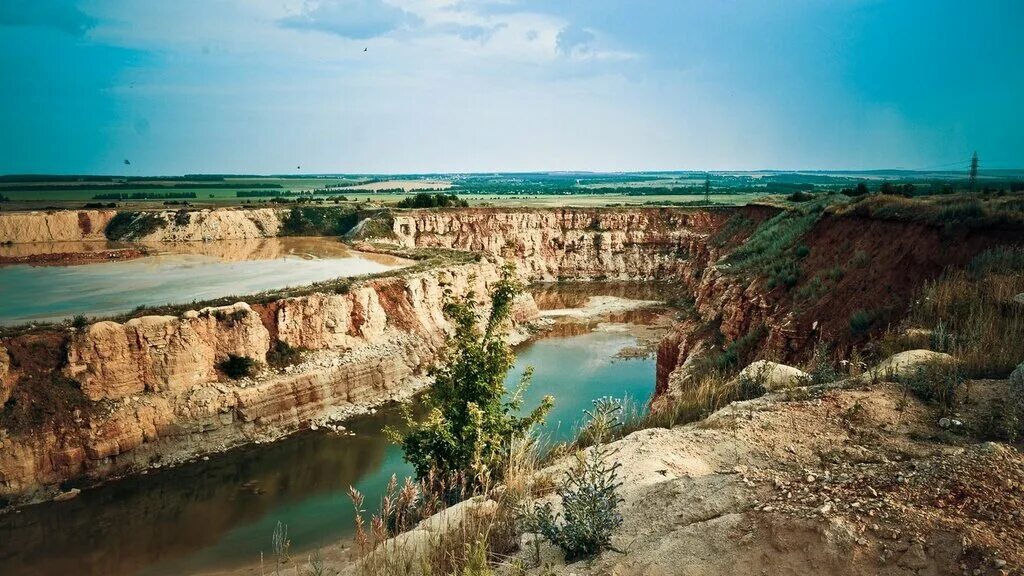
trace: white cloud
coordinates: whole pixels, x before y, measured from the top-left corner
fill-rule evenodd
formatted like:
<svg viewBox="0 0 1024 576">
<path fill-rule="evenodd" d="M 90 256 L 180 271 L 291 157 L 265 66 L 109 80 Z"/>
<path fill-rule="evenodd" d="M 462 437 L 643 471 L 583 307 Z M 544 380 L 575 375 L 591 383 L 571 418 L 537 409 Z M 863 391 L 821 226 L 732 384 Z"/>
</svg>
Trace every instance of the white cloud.
<svg viewBox="0 0 1024 576">
<path fill-rule="evenodd" d="M 366 39 L 380 36 L 399 29 L 415 27 L 421 23 L 420 17 L 399 7 L 380 0 L 323 0 L 308 7 L 299 14 L 281 20 L 282 25 L 293 28 L 315 30 L 353 39 Z"/>
</svg>

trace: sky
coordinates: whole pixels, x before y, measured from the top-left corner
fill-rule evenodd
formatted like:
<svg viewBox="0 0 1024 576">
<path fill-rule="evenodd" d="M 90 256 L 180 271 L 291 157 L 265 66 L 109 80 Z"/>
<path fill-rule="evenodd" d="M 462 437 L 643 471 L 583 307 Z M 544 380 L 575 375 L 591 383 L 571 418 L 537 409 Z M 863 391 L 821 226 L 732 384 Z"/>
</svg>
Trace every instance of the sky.
<svg viewBox="0 0 1024 576">
<path fill-rule="evenodd" d="M 1024 168 L 1024 2 L 1017 0 L 946 1 L 780 0 L 2 0 L 0 14 L 0 173 L 81 173 L 151 175 L 194 173 L 422 173 L 565 170 L 921 169 L 962 167 L 975 149 L 984 168 Z"/>
</svg>

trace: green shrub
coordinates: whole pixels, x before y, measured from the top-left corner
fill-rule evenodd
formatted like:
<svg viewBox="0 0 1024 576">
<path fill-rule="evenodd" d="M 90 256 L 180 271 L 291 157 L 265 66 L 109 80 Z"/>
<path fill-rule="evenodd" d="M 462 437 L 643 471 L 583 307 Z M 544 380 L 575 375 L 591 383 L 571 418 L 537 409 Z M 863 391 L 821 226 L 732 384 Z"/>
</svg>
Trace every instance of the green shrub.
<svg viewBox="0 0 1024 576">
<path fill-rule="evenodd" d="M 278 369 L 296 364 L 301 361 L 304 350 L 296 348 L 281 340 L 277 340 L 267 354 L 267 364 Z"/>
<path fill-rule="evenodd" d="M 820 342 L 814 346 L 811 359 L 807 366 L 805 371 L 809 377 L 809 385 L 818 385 L 830 383 L 835 381 L 839 378 L 839 373 L 835 366 L 831 352 L 829 348 L 826 344 Z"/>
<path fill-rule="evenodd" d="M 227 358 L 219 363 L 217 367 L 228 377 L 234 379 L 239 379 L 245 377 L 254 377 L 258 371 L 259 363 L 255 360 L 249 357 L 229 354 Z"/>
<path fill-rule="evenodd" d="M 716 247 L 722 247 L 729 243 L 735 236 L 748 232 L 755 227 L 755 222 L 743 214 L 738 212 L 731 216 L 723 225 L 720 229 L 713 233 L 709 238 L 709 243 Z"/>
<path fill-rule="evenodd" d="M 88 318 L 85 316 L 80 314 L 73 317 L 71 323 L 72 327 L 80 330 L 88 326 L 89 322 Z"/>
<path fill-rule="evenodd" d="M 897 379 L 907 390 L 918 398 L 925 402 L 936 405 L 945 413 L 952 412 L 961 400 L 966 381 L 960 366 L 955 363 L 943 362 L 931 362 L 917 367 L 911 374 L 902 376 Z"/>
<path fill-rule="evenodd" d="M 623 400 L 609 397 L 603 397 L 592 401 L 593 409 L 585 411 L 586 420 L 578 435 L 577 446 L 590 446 L 610 441 L 614 432 L 623 426 Z"/>
<path fill-rule="evenodd" d="M 505 375 L 514 363 L 514 356 L 503 337 L 511 313 L 513 301 L 521 288 L 514 278 L 514 269 L 509 265 L 503 268 L 502 275 L 491 294 L 491 309 L 481 332 L 481 317 L 472 293 L 455 300 L 449 293 L 443 311 L 453 325 L 440 361 L 430 372 L 436 381 L 426 395 L 425 404 L 429 412 L 425 421 L 419 423 L 408 416 L 409 431 L 401 437 L 405 458 L 415 469 L 418 478 L 438 477 L 444 483 L 460 476 L 477 488 L 485 487 L 492 480 L 499 480 L 513 437 L 522 435 L 542 420 L 553 404 L 549 396 L 526 417 L 519 417 L 523 391 L 529 383 L 531 372 L 527 370 L 518 388 L 506 400 Z"/>
<path fill-rule="evenodd" d="M 434 194 L 426 193 L 417 193 L 415 196 L 403 199 L 395 205 L 400 208 L 426 208 L 449 207 L 468 207 L 468 202 L 460 199 L 454 194 L 448 194 L 438 193 Z"/>
<path fill-rule="evenodd" d="M 867 310 L 859 309 L 850 315 L 849 324 L 851 332 L 854 336 L 863 335 L 871 329 L 875 321 L 875 315 Z"/>
<path fill-rule="evenodd" d="M 758 373 L 753 375 L 742 374 L 738 379 L 737 395 L 739 400 L 748 400 L 761 397 L 767 392 L 766 382 L 767 378 L 767 373 Z"/>
<path fill-rule="evenodd" d="M 358 224 L 359 216 L 357 212 L 350 208 L 295 206 L 291 208 L 282 220 L 280 235 L 287 236 L 316 236 L 325 235 L 342 236 Z"/>
<path fill-rule="evenodd" d="M 812 193 L 808 193 L 803 191 L 797 191 L 786 197 L 788 201 L 800 203 L 809 201 L 814 199 L 815 195 Z"/>
<path fill-rule="evenodd" d="M 111 240 L 125 240 L 141 238 L 161 229 L 166 223 L 162 217 L 154 213 L 123 211 L 117 213 L 108 223 L 104 231 L 105 236 Z"/>
<path fill-rule="evenodd" d="M 1017 403 L 1000 398 L 991 398 L 979 416 L 979 420 L 975 426 L 975 434 L 984 440 L 1014 443 L 1024 438 L 1024 410 Z"/>
<path fill-rule="evenodd" d="M 615 529 L 622 525 L 623 519 L 617 508 L 623 500 L 617 493 L 621 483 L 618 478 L 619 462 L 609 465 L 604 462 L 609 452 L 601 445 L 597 445 L 587 453 L 578 451 L 575 464 L 567 473 L 564 481 L 555 489 L 562 501 L 562 513 L 554 513 L 550 502 L 534 508 L 526 516 L 526 525 L 535 528 L 543 537 L 563 550 L 567 563 L 594 555 L 611 548 L 611 537 Z"/>
<path fill-rule="evenodd" d="M 782 286 L 788 288 L 797 284 L 800 276 L 798 260 L 809 254 L 809 249 L 805 247 L 801 249 L 796 243 L 813 227 L 830 201 L 828 197 L 824 196 L 797 208 L 784 211 L 761 223 L 744 243 L 738 247 L 724 259 L 724 270 L 733 273 L 759 275 L 767 278 L 769 287 Z"/>
</svg>

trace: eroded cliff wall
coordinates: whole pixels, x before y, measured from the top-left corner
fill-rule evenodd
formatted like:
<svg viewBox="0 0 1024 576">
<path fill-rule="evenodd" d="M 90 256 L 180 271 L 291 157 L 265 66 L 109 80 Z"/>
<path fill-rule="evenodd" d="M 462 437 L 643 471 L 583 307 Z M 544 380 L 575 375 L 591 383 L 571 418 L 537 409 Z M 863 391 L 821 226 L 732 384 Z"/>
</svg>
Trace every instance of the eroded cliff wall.
<svg viewBox="0 0 1024 576">
<path fill-rule="evenodd" d="M 195 242 L 225 240 L 243 240 L 278 236 L 286 210 L 273 208 L 251 209 L 226 208 L 185 211 L 179 212 L 170 210 L 130 213 L 136 215 L 144 214 L 159 223 L 153 231 L 129 239 L 153 242 Z M 105 230 L 118 211 L 114 210 L 86 210 L 78 211 L 56 210 L 55 211 L 9 212 L 0 212 L 0 243 L 72 242 L 92 240 L 106 240 Z"/>
<path fill-rule="evenodd" d="M 79 382 L 89 404 L 81 414 L 40 429 L 10 432 L 0 439 L 0 497 L 16 501 L 43 495 L 65 480 L 82 477 L 97 479 L 142 469 L 157 462 L 171 462 L 286 433 L 308 426 L 317 419 L 406 396 L 423 384 L 425 371 L 442 345 L 448 323 L 442 312 L 444 290 L 460 295 L 471 291 L 483 302 L 500 273 L 497 263 L 484 261 L 358 283 L 343 294 L 316 294 L 251 305 L 245 303 L 187 312 L 180 316 L 145 316 L 122 322 L 101 321 L 46 344 L 66 354 L 59 373 Z M 218 364 L 231 354 L 265 361 L 276 339 L 307 351 L 301 363 L 279 369 L 266 368 L 256 377 L 231 380 L 218 372 Z M 40 345 L 15 341 L 13 348 L 23 350 L 0 364 L 0 382 L 10 366 L 31 364 L 30 352 Z M 535 317 L 538 310 L 527 295 L 517 302 L 516 317 L 520 322 Z"/>
<path fill-rule="evenodd" d="M 54 210 L 56 211 L 8 212 L 0 213 L 0 243 L 62 242 L 105 239 L 104 230 L 109 222 L 116 214 L 116 210 L 88 210 L 76 211 Z"/>
<path fill-rule="evenodd" d="M 393 231 L 399 243 L 407 247 L 440 247 L 483 252 L 516 261 L 521 274 L 533 281 L 567 279 L 656 279 L 676 277 L 685 268 L 687 260 L 708 258 L 706 237 L 723 219 L 723 215 L 715 212 L 671 209 L 482 209 L 421 211 L 394 216 Z"/>
</svg>

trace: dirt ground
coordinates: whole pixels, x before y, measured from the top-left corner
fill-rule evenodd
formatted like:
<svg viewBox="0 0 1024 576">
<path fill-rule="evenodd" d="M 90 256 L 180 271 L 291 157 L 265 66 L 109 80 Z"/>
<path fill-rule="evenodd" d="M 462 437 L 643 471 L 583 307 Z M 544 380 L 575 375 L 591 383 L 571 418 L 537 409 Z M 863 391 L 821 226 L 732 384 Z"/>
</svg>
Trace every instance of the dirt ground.
<svg viewBox="0 0 1024 576">
<path fill-rule="evenodd" d="M 621 463 L 624 526 L 613 537 L 613 545 L 623 553 L 606 552 L 595 559 L 564 566 L 559 551 L 544 543 L 539 564 L 530 550 L 519 553 L 534 574 L 697 575 L 729 574 L 968 575 L 1022 574 L 1024 557 L 1024 459 L 1016 448 L 994 443 L 980 443 L 939 428 L 935 411 L 906 396 L 894 383 L 864 387 L 787 393 L 731 405 L 701 422 L 676 428 L 641 430 L 612 445 L 615 460 Z"/>
</svg>

